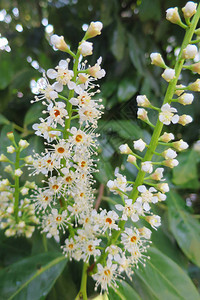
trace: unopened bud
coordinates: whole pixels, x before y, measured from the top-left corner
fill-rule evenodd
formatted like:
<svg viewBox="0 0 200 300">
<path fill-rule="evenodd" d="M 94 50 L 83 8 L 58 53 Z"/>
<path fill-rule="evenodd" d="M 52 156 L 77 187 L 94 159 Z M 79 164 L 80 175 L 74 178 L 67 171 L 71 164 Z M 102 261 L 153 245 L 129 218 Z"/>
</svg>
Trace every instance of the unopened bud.
<svg viewBox="0 0 200 300">
<path fill-rule="evenodd" d="M 185 91 L 183 90 L 179 90 L 177 89 L 175 92 L 176 95 L 179 96 Z M 185 88 L 185 86 L 181 84 L 180 85 L 176 85 L 176 88 L 181 88 Z"/>
<path fill-rule="evenodd" d="M 181 95 L 182 96 L 178 98 L 178 102 L 184 105 L 188 105 L 192 103 L 194 98 L 193 94 L 189 93 L 183 93 L 185 94 Z"/>
<path fill-rule="evenodd" d="M 78 48 L 78 49 L 83 56 L 85 56 L 92 55 L 93 51 L 92 53 L 93 49 L 93 44 L 91 42 L 83 41 Z"/>
<path fill-rule="evenodd" d="M 182 57 L 185 59 L 191 59 L 195 58 L 195 57 L 198 52 L 198 50 L 196 46 L 194 45 L 188 45 L 184 50 L 183 48 L 183 52 Z"/>
<path fill-rule="evenodd" d="M 145 109 L 139 108 L 137 112 L 137 117 L 142 120 L 145 121 L 149 121 L 147 114 L 147 111 Z"/>
<path fill-rule="evenodd" d="M 146 216 L 145 219 L 153 228 L 157 230 L 157 226 L 158 228 L 161 224 L 161 220 L 160 216 L 156 215 L 151 215 L 153 216 Z"/>
<path fill-rule="evenodd" d="M 7 147 L 7 153 L 14 153 L 15 152 L 15 148 L 11 145 Z"/>
<path fill-rule="evenodd" d="M 196 10 L 197 4 L 191 1 L 187 2 L 186 4 L 182 9 L 183 13 L 185 18 L 191 18 L 196 12 Z"/>
<path fill-rule="evenodd" d="M 59 50 L 66 52 L 70 49 L 69 48 L 64 40 L 64 37 L 63 36 L 53 35 L 51 37 L 51 42 L 55 47 L 56 48 Z"/>
<path fill-rule="evenodd" d="M 181 139 L 181 140 L 174 142 L 173 141 L 173 146 L 177 151 L 181 151 L 185 150 L 190 146 L 188 144 Z"/>
<path fill-rule="evenodd" d="M 130 163 L 135 164 L 136 162 L 136 157 L 133 155 L 128 155 L 127 161 Z"/>
<path fill-rule="evenodd" d="M 200 92 L 200 79 L 198 79 L 187 87 L 190 89 L 188 90 Z"/>
<path fill-rule="evenodd" d="M 26 140 L 22 140 L 22 138 L 19 142 L 19 145 L 21 149 L 22 150 L 26 149 L 29 145 L 29 144 Z"/>
<path fill-rule="evenodd" d="M 6 172 L 12 174 L 13 172 L 12 166 L 10 165 L 9 165 L 5 167 L 4 170 Z"/>
<path fill-rule="evenodd" d="M 79 73 L 78 75 L 78 79 L 77 84 L 82 84 L 86 83 L 89 77 L 89 75 L 87 74 Z"/>
<path fill-rule="evenodd" d="M 174 159 L 167 159 L 169 160 L 165 160 L 163 163 L 164 165 L 170 168 L 174 168 L 175 167 L 179 164 L 178 160 Z"/>
<path fill-rule="evenodd" d="M 163 193 L 169 192 L 169 185 L 166 183 L 160 183 L 156 185 L 156 188 L 162 192 Z"/>
<path fill-rule="evenodd" d="M 193 118 L 189 115 L 185 115 L 185 114 L 181 116 L 180 115 L 178 123 L 184 126 L 192 122 L 193 120 Z"/>
<path fill-rule="evenodd" d="M 103 27 L 103 24 L 101 22 L 97 21 L 98 22 L 91 22 L 85 35 L 85 39 L 88 39 L 96 36 L 101 34 L 101 31 Z"/>
<path fill-rule="evenodd" d="M 20 169 L 16 169 L 14 173 L 16 177 L 17 176 L 20 177 L 23 173 L 24 172 Z"/>
<path fill-rule="evenodd" d="M 28 157 L 27 155 L 24 159 L 25 163 L 30 164 L 34 163 L 33 162 L 33 158 L 30 154 Z"/>
<path fill-rule="evenodd" d="M 169 82 L 173 79 L 175 78 L 175 70 L 170 68 L 169 68 L 165 69 L 165 70 L 162 74 L 161 76 L 168 82 Z"/>
<path fill-rule="evenodd" d="M 164 132 L 164 133 L 161 137 L 160 135 L 159 141 L 161 141 L 167 143 L 172 140 L 174 140 L 175 137 L 174 136 L 172 133 L 168 133 Z"/>
<path fill-rule="evenodd" d="M 200 74 L 200 62 L 193 64 L 190 66 L 190 70 L 192 70 L 192 71 L 197 73 Z"/>
<path fill-rule="evenodd" d="M 166 67 L 165 63 L 160 53 L 151 53 L 150 56 L 151 60 L 151 64 L 164 68 L 166 68 Z"/>
<path fill-rule="evenodd" d="M 166 10 L 166 19 L 171 22 L 175 24 L 179 24 L 182 23 L 178 12 L 178 8 L 176 7 L 172 8 L 170 8 Z"/>
<path fill-rule="evenodd" d="M 0 162 L 8 162 L 10 160 L 3 154 L 1 154 L 0 157 Z"/>
<path fill-rule="evenodd" d="M 119 146 L 120 153 L 123 154 L 128 154 L 132 153 L 132 152 L 128 145 L 127 144 L 123 144 Z"/>
<path fill-rule="evenodd" d="M 146 95 L 138 95 L 136 99 L 138 106 L 145 107 L 149 107 L 151 105 L 149 100 L 147 99 Z"/>
<path fill-rule="evenodd" d="M 8 132 L 7 135 L 8 139 L 12 141 L 13 143 L 14 141 L 14 136 L 13 132 Z"/>
</svg>

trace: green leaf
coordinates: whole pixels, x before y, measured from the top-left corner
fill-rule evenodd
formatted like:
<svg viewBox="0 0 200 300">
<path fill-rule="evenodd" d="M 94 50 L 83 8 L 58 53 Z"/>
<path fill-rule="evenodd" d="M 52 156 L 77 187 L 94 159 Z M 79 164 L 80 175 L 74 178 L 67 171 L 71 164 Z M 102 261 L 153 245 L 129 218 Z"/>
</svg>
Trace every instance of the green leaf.
<svg viewBox="0 0 200 300">
<path fill-rule="evenodd" d="M 13 62 L 11 58 L 11 54 L 10 53 L 6 53 L 1 51 L 0 58 L 0 90 L 2 90 L 6 88 L 10 83 L 12 79 L 13 73 Z"/>
<path fill-rule="evenodd" d="M 156 21 L 160 20 L 161 16 L 161 7 L 160 3 L 162 3 L 158 0 L 153 0 L 149 1 L 143 0 L 139 8 L 139 16 L 141 20 L 141 21 L 146 22 L 144 21 L 152 20 Z"/>
<path fill-rule="evenodd" d="M 140 290 L 140 294 L 142 290 L 142 299 L 167 300 L 186 300 L 190 299 L 195 300 L 199 300 L 200 298 L 198 293 L 190 278 L 187 275 L 177 264 L 168 257 L 155 248 L 150 248 L 148 252 L 150 259 L 146 262 L 146 266 L 140 266 L 140 268 L 135 270 L 136 278 L 143 286 L 143 289 Z M 134 277 L 133 280 L 134 283 Z"/>
<path fill-rule="evenodd" d="M 177 167 L 173 169 L 173 183 L 182 187 L 186 188 L 197 189 L 199 186 L 197 168 L 197 156 L 198 154 L 192 149 L 185 152 L 179 154 L 178 161 L 179 159 L 179 164 Z"/>
<path fill-rule="evenodd" d="M 42 111 L 44 107 L 43 106 L 41 103 L 42 102 L 37 102 L 39 103 L 34 103 L 30 108 L 26 114 L 25 117 L 24 121 L 24 125 L 28 126 L 28 125 L 32 124 L 37 121 L 38 123 L 39 121 L 39 117 L 42 117 Z"/>
<path fill-rule="evenodd" d="M 50 252 L 48 253 L 44 253 L 31 257 L 22 260 L 0 271 L 0 291 L 1 299 L 4 300 L 18 299 L 21 300 L 37 300 L 41 297 L 47 295 L 49 291 L 50 291 L 56 280 L 63 270 L 65 266 L 67 261 L 65 257 L 58 252 Z"/>
<path fill-rule="evenodd" d="M 119 85 L 117 95 L 120 102 L 129 100 L 137 91 L 137 87 L 133 80 L 125 79 L 126 80 L 122 80 Z"/>
<path fill-rule="evenodd" d="M 200 267 L 200 257 L 199 253 L 200 245 L 200 229 L 199 222 L 190 215 L 184 208 L 184 201 L 178 194 L 173 191 L 169 193 L 167 198 L 168 204 L 168 208 L 169 220 L 170 228 L 179 246 L 187 257 L 195 264 Z"/>
<path fill-rule="evenodd" d="M 2 125 L 8 125 L 10 122 L 8 119 L 1 114 L 0 115 L 0 125 L 4 124 Z"/>
<path fill-rule="evenodd" d="M 141 298 L 136 292 L 127 282 L 123 281 L 121 282 L 117 281 L 118 288 L 115 290 L 114 290 L 110 288 L 109 289 L 108 288 L 109 292 L 108 298 L 111 300 L 141 300 Z"/>
<path fill-rule="evenodd" d="M 124 28 L 119 20 L 117 23 L 116 31 L 115 29 L 113 35 L 111 42 L 111 50 L 113 54 L 118 61 L 122 59 L 124 54 L 125 45 L 126 41 L 126 37 Z"/>
<path fill-rule="evenodd" d="M 144 73 L 142 65 L 141 56 L 141 50 L 136 39 L 133 35 L 129 34 L 128 37 L 129 53 L 132 64 L 134 65 L 138 72 L 138 73 L 142 74 Z"/>
</svg>

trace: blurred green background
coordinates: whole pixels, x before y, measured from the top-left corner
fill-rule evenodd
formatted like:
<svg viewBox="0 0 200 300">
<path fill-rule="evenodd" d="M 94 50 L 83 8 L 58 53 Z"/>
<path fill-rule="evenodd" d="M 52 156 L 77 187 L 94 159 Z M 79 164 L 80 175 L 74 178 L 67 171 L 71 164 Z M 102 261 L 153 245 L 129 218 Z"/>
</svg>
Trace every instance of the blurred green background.
<svg viewBox="0 0 200 300">
<path fill-rule="evenodd" d="M 40 153 L 43 140 L 33 135 L 32 126 L 42 114 L 41 103 L 30 105 L 36 90 L 36 83 L 43 71 L 56 66 L 59 60 L 66 57 L 64 53 L 53 50 L 49 43 L 50 36 L 54 33 L 63 36 L 74 51 L 91 21 L 101 21 L 104 26 L 102 34 L 94 39 L 94 55 L 87 59 L 92 66 L 101 55 L 103 59 L 102 67 L 106 70 L 107 76 L 100 81 L 102 98 L 105 106 L 105 112 L 99 124 L 100 142 L 99 152 L 100 158 L 99 166 L 100 172 L 95 175 L 97 181 L 96 186 L 105 185 L 108 180 L 114 178 L 114 171 L 117 166 L 130 180 L 136 178 L 136 170 L 126 163 L 126 158 L 119 154 L 118 148 L 123 142 L 131 145 L 133 140 L 142 138 L 148 143 L 151 136 L 151 129 L 136 118 L 137 111 L 136 96 L 144 93 L 154 105 L 161 105 L 167 85 L 161 77 L 162 70 L 151 65 L 149 56 L 151 52 L 160 52 L 170 68 L 172 68 L 184 35 L 184 30 L 166 21 L 165 12 L 167 8 L 176 6 L 181 7 L 188 1 L 164 0 L 140 0 L 136 1 L 120 0 L 51 0 L 47 1 L 31 0 L 0 0 L 0 118 L 1 140 L 1 152 L 5 151 L 5 135 L 7 131 L 13 130 L 31 143 L 30 154 L 33 148 Z M 200 113 L 199 94 L 196 92 L 194 103 L 188 107 L 177 106 L 179 113 L 191 114 L 195 121 L 185 128 L 180 125 L 167 127 L 169 131 L 174 133 L 178 139 L 183 139 L 192 147 L 178 156 L 179 166 L 165 175 L 171 188 L 167 201 L 155 207 L 155 212 L 162 215 L 162 228 L 153 233 L 153 246 L 151 252 L 152 257 L 145 270 L 142 266 L 134 276 L 133 281 L 120 286 L 124 299 L 171 299 L 198 299 L 194 286 L 200 290 L 200 268 L 200 233 L 199 220 L 200 216 L 199 171 L 200 153 L 193 148 L 193 144 L 200 139 L 199 117 Z M 13 291 L 25 281 L 37 270 L 60 257 L 60 249 L 54 241 L 47 240 L 48 250 L 55 254 L 44 253 L 41 234 L 37 231 L 31 240 L 6 238 L 0 231 L 0 268 L 0 299 L 8 299 Z M 14 299 L 73 299 L 79 289 L 81 264 L 61 262 L 46 270 L 18 294 Z M 102 204 L 107 209 L 119 200 L 105 189 Z M 182 83 L 187 85 L 198 77 L 185 70 L 182 74 Z M 122 299 L 112 291 L 110 299 Z M 89 281 L 89 292 L 92 296 L 93 283 Z M 4 275 L 8 270 L 12 273 L 9 277 Z M 154 123 L 157 114 L 150 116 Z M 36 182 L 41 182 L 41 176 Z M 50 284 L 44 284 L 48 279 Z M 30 272 L 23 272 L 26 268 Z M 27 260 L 20 263 L 25 257 Z M 64 267 L 64 272 L 60 275 Z M 21 272 L 19 277 L 19 267 Z"/>
</svg>

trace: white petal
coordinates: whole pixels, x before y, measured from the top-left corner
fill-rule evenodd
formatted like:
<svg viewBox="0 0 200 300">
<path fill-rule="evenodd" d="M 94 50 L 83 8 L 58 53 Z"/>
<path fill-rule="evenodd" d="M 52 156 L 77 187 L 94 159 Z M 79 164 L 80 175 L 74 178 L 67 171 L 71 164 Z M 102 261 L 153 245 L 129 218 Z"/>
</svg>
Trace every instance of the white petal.
<svg viewBox="0 0 200 300">
<path fill-rule="evenodd" d="M 146 187 L 143 185 L 139 186 L 137 187 L 139 188 L 137 188 L 140 193 L 142 193 L 146 191 Z"/>
<path fill-rule="evenodd" d="M 53 90 L 54 88 L 57 92 L 61 92 L 63 89 L 63 85 L 60 83 L 56 82 L 52 84 Z"/>
<path fill-rule="evenodd" d="M 48 69 L 47 72 L 47 76 L 51 79 L 55 79 L 57 76 L 57 72 L 53 69 Z"/>
</svg>

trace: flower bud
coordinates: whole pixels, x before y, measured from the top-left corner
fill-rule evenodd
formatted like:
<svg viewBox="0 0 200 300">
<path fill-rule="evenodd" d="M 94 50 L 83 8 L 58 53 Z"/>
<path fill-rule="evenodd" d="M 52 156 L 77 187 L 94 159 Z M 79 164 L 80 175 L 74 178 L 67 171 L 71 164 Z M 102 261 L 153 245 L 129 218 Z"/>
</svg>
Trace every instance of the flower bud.
<svg viewBox="0 0 200 300">
<path fill-rule="evenodd" d="M 134 146 L 134 149 L 137 150 L 141 151 L 141 152 L 145 149 L 146 145 L 146 144 L 142 139 L 138 139 L 140 140 L 137 140 L 133 142 Z"/>
<path fill-rule="evenodd" d="M 28 157 L 27 155 L 24 159 L 25 163 L 30 164 L 34 163 L 33 162 L 33 158 L 30 154 Z"/>
<path fill-rule="evenodd" d="M 169 192 L 169 185 L 166 183 L 160 183 L 156 185 L 156 188 L 162 192 L 163 193 Z"/>
<path fill-rule="evenodd" d="M 26 181 L 24 186 L 30 189 L 35 189 L 36 187 L 36 185 L 34 181 L 32 182 Z"/>
<path fill-rule="evenodd" d="M 132 153 L 132 152 L 128 145 L 127 144 L 123 144 L 119 146 L 120 153 L 123 154 L 128 154 Z"/>
<path fill-rule="evenodd" d="M 161 220 L 160 216 L 156 215 L 151 215 L 153 216 L 146 216 L 145 219 L 155 230 L 157 230 L 157 226 L 158 228 L 161 224 Z"/>
<path fill-rule="evenodd" d="M 152 173 L 153 171 L 153 166 L 151 162 L 152 161 L 144 161 L 146 162 L 142 162 L 141 165 L 141 170 L 147 173 Z"/>
<path fill-rule="evenodd" d="M 78 75 L 78 79 L 77 84 L 82 84 L 86 83 L 89 77 L 89 75 L 87 74 L 79 73 Z"/>
<path fill-rule="evenodd" d="M 200 34 L 200 28 L 199 28 L 195 30 L 195 33 L 198 37 Z"/>
<path fill-rule="evenodd" d="M 196 12 L 196 10 L 197 4 L 191 1 L 187 2 L 186 4 L 182 9 L 183 13 L 185 18 L 191 18 Z"/>
<path fill-rule="evenodd" d="M 151 237 L 151 232 L 152 234 L 151 230 L 145 227 L 141 227 L 143 228 L 138 228 L 138 230 L 142 236 L 146 239 L 150 239 Z"/>
<path fill-rule="evenodd" d="M 200 62 L 193 64 L 190 66 L 190 70 L 192 70 L 192 71 L 197 73 L 200 74 Z"/>
<path fill-rule="evenodd" d="M 103 26 L 102 22 L 96 21 L 98 22 L 91 22 L 85 35 L 85 39 L 88 39 L 96 36 L 101 34 L 101 29 L 102 31 Z"/>
<path fill-rule="evenodd" d="M 167 143 L 172 140 L 174 140 L 175 137 L 174 136 L 172 133 L 168 133 L 164 132 L 164 133 L 161 137 L 160 135 L 159 141 L 161 141 Z"/>
<path fill-rule="evenodd" d="M 14 175 L 20 177 L 23 173 L 23 171 L 19 168 L 15 170 Z"/>
<path fill-rule="evenodd" d="M 181 151 L 185 150 L 190 146 L 188 144 L 181 139 L 181 140 L 174 142 L 173 141 L 173 146 L 177 151 Z"/>
<path fill-rule="evenodd" d="M 8 139 L 13 142 L 14 142 L 14 136 L 13 132 L 8 132 L 7 135 Z"/>
<path fill-rule="evenodd" d="M 5 167 L 4 170 L 6 172 L 12 174 L 13 172 L 12 166 L 10 165 L 9 165 Z"/>
<path fill-rule="evenodd" d="M 200 92 L 200 79 L 198 79 L 187 87 L 190 89 L 188 90 Z"/>
<path fill-rule="evenodd" d="M 194 151 L 199 152 L 200 152 L 200 140 L 199 140 L 195 142 L 193 146 Z"/>
<path fill-rule="evenodd" d="M 51 39 L 51 42 L 57 49 L 65 52 L 69 50 L 69 48 L 64 40 L 64 37 L 63 36 L 53 35 L 52 34 L 50 41 Z"/>
<path fill-rule="evenodd" d="M 162 156 L 166 159 L 174 159 L 177 155 L 177 153 L 173 150 L 170 148 L 166 150 L 162 153 Z"/>
<path fill-rule="evenodd" d="M 150 102 L 149 101 L 145 95 L 138 95 L 136 99 L 137 103 L 138 106 L 145 107 L 149 107 L 150 106 Z"/>
<path fill-rule="evenodd" d="M 9 159 L 3 154 L 1 154 L 0 157 L 0 162 L 9 162 Z"/>
<path fill-rule="evenodd" d="M 161 55 L 162 54 L 156 53 L 151 53 L 150 56 L 151 60 L 151 64 L 164 68 L 166 68 L 165 62 L 164 61 Z"/>
<path fill-rule="evenodd" d="M 165 201 L 167 197 L 166 195 L 160 192 L 159 191 L 156 195 L 158 199 L 158 201 Z"/>
<path fill-rule="evenodd" d="M 136 162 L 136 157 L 133 155 L 128 155 L 127 161 L 130 163 L 135 164 Z"/>
<path fill-rule="evenodd" d="M 161 76 L 168 82 L 169 82 L 173 79 L 175 78 L 175 70 L 170 68 L 169 68 L 165 69 L 165 70 L 162 74 Z"/>
<path fill-rule="evenodd" d="M 19 141 L 19 145 L 21 149 L 22 150 L 26 149 L 29 145 L 29 143 L 25 140 L 22 139 Z"/>
<path fill-rule="evenodd" d="M 157 168 L 153 174 L 152 173 L 150 177 L 152 178 L 150 179 L 157 180 L 162 180 L 160 179 L 164 176 L 163 175 L 164 168 Z"/>
<path fill-rule="evenodd" d="M 181 22 L 181 20 L 178 12 L 178 8 L 176 7 L 172 8 L 170 8 L 166 10 L 166 19 L 171 22 L 175 24 L 180 24 Z"/>
<path fill-rule="evenodd" d="M 164 165 L 170 168 L 174 168 L 175 167 L 179 164 L 178 160 L 174 159 L 167 159 L 169 160 L 165 160 L 163 163 Z"/>
<path fill-rule="evenodd" d="M 93 48 L 93 44 L 91 42 L 83 41 L 78 48 L 78 49 L 83 56 L 93 55 L 92 54 Z"/>
<path fill-rule="evenodd" d="M 188 45 L 184 50 L 183 48 L 183 52 L 182 57 L 185 59 L 191 59 L 195 58 L 195 57 L 198 52 L 198 50 L 196 46 L 194 45 Z"/>
<path fill-rule="evenodd" d="M 178 98 L 178 102 L 184 105 L 188 105 L 192 103 L 194 98 L 193 94 L 189 93 L 185 93 L 183 94 Z"/>
<path fill-rule="evenodd" d="M 7 153 L 14 153 L 15 152 L 15 148 L 11 145 L 7 147 Z"/>
<path fill-rule="evenodd" d="M 192 122 L 193 120 L 193 118 L 189 115 L 185 115 L 185 114 L 181 116 L 180 115 L 178 123 L 184 126 Z"/>
<path fill-rule="evenodd" d="M 148 121 L 149 120 L 147 115 L 147 111 L 145 109 L 139 108 L 137 112 L 137 117 L 142 120 L 144 121 Z"/>
<path fill-rule="evenodd" d="M 20 191 L 21 194 L 23 195 L 27 195 L 29 191 L 30 190 L 26 187 L 23 187 Z"/>
</svg>

